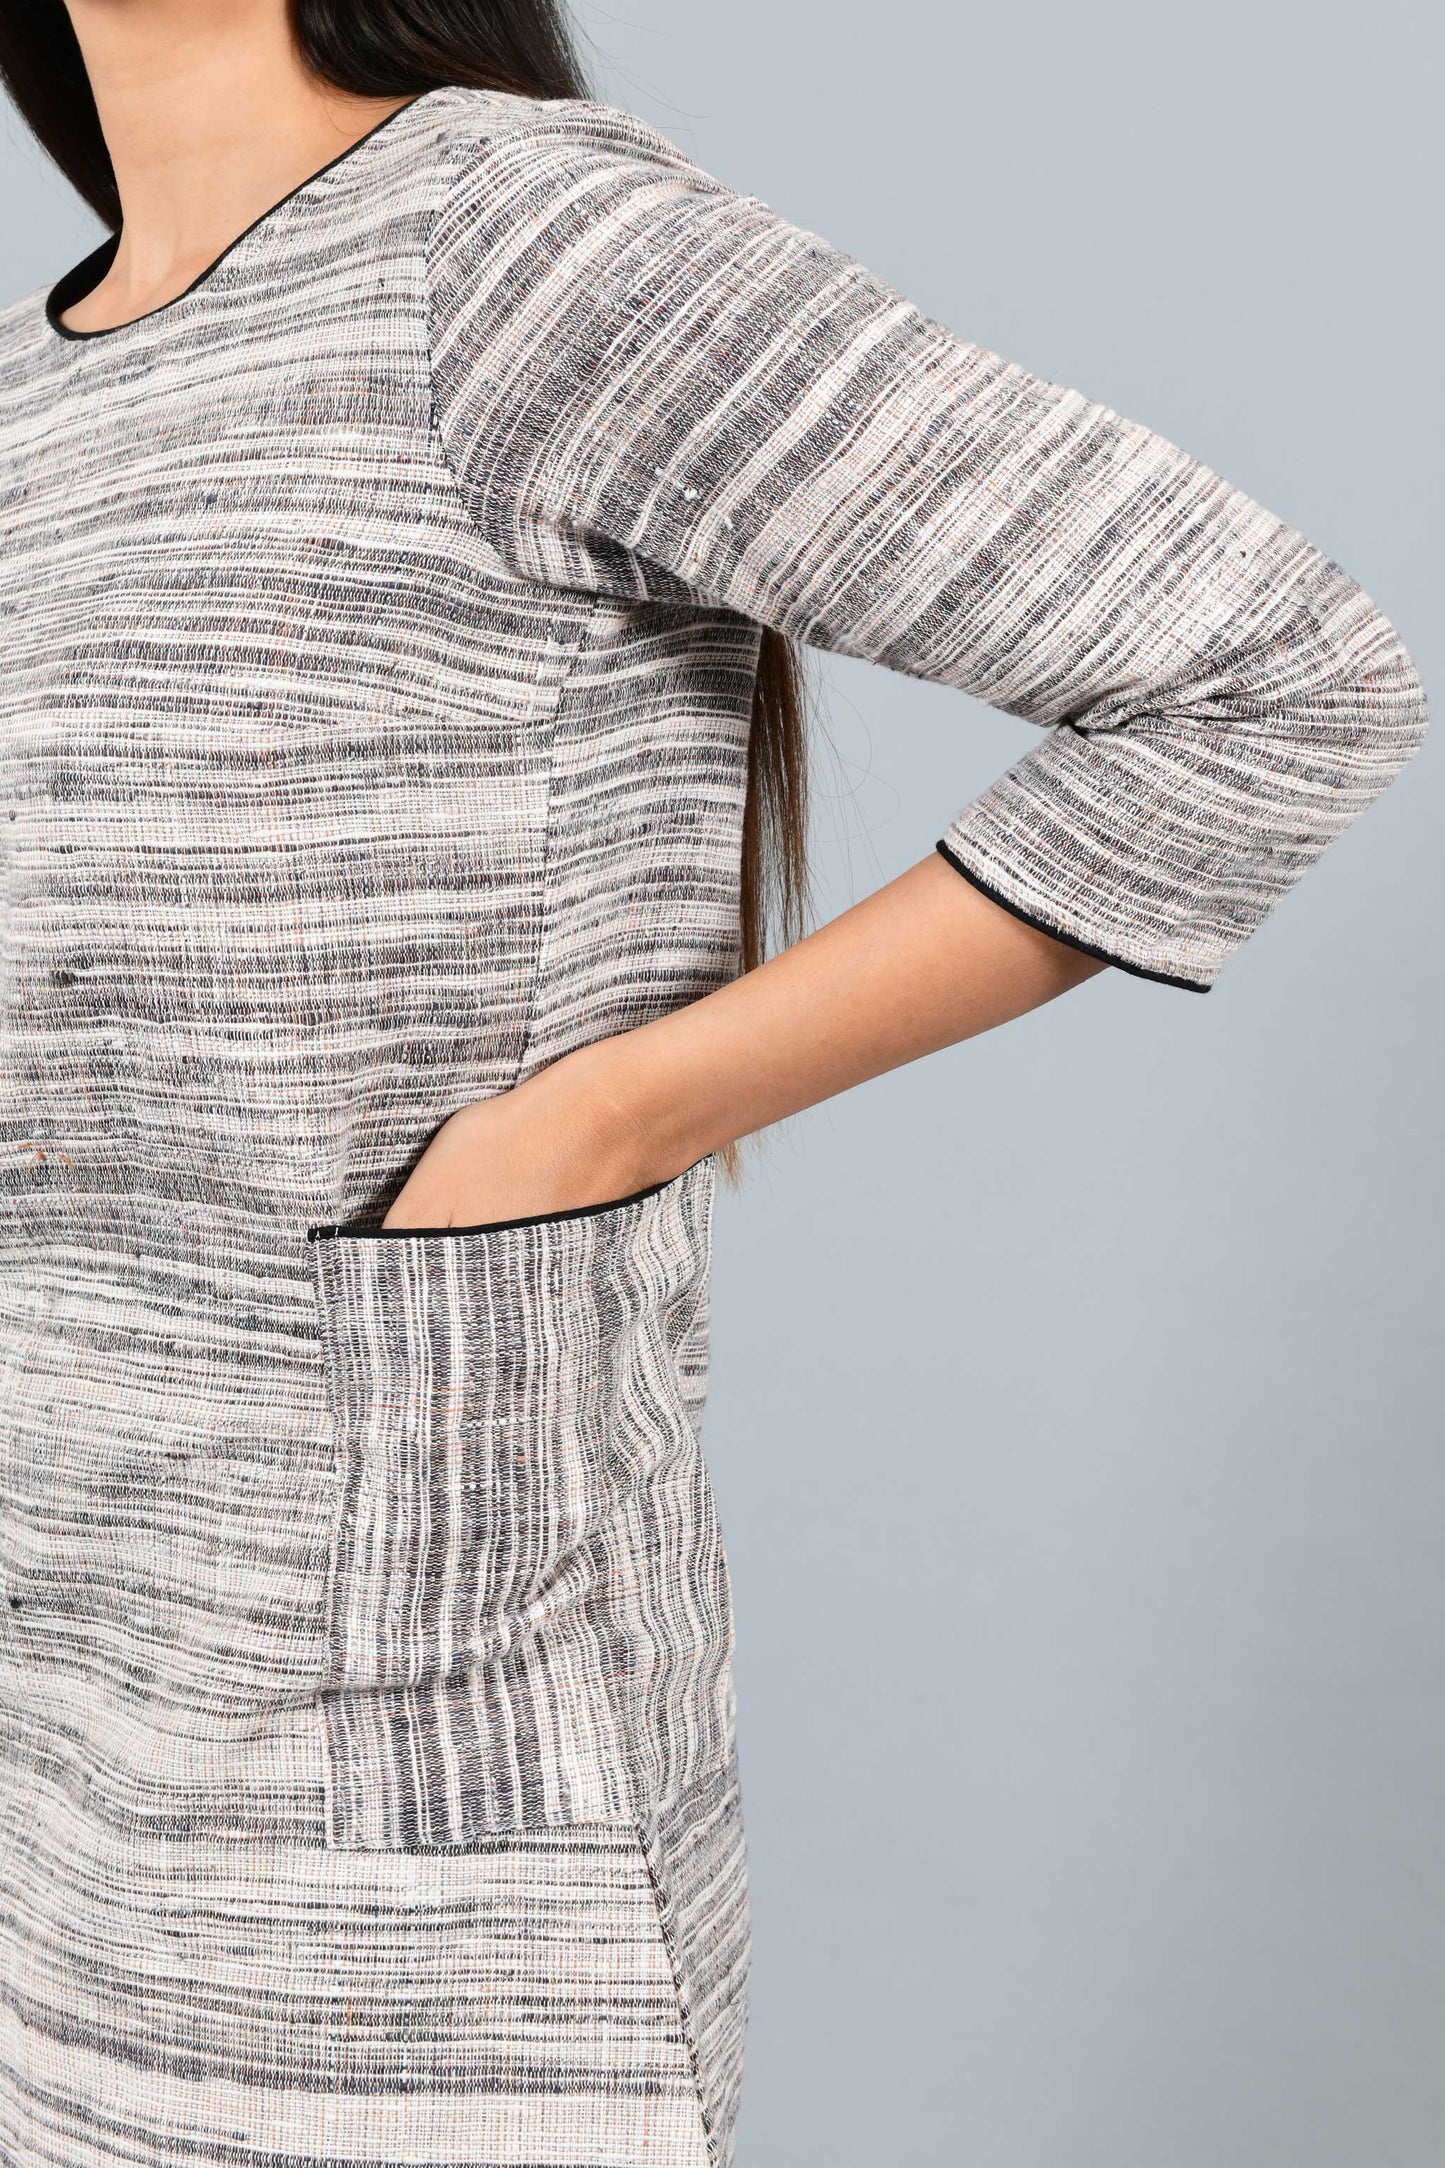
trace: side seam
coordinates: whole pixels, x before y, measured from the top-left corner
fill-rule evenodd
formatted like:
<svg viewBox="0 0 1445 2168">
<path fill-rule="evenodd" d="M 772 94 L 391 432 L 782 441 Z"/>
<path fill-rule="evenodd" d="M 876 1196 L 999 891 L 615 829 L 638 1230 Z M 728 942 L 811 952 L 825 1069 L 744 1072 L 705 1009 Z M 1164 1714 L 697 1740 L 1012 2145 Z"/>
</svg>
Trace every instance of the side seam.
<svg viewBox="0 0 1445 2168">
<path fill-rule="evenodd" d="M 528 1012 L 512 1073 L 512 1089 L 527 1078 L 529 1060 L 536 1042 L 541 1006 L 547 982 L 555 924 L 553 902 L 558 874 L 558 751 L 570 683 L 597 637 L 608 608 L 600 598 L 590 597 L 565 652 L 565 665 L 559 676 L 549 714 L 547 819 L 539 877 L 539 925 Z"/>
<path fill-rule="evenodd" d="M 708 2110 L 693 2012 L 685 1985 L 669 1917 L 667 1900 L 648 1830 L 640 1820 L 633 1824 L 647 1873 L 660 1933 L 672 1975 L 680 2025 L 693 2076 L 701 2125 L 703 2130 L 709 2162 L 716 2168 L 724 2168 L 716 2133 Z"/>
</svg>

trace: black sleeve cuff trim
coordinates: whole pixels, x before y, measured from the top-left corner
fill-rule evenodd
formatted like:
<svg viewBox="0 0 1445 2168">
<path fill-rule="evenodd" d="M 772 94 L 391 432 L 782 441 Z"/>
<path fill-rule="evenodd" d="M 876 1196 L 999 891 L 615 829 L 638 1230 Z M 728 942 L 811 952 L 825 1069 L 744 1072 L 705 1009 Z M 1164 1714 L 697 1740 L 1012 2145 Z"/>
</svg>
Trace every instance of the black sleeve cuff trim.
<svg viewBox="0 0 1445 2168">
<path fill-rule="evenodd" d="M 1137 977 L 1187 990 L 1206 993 L 1212 990 L 1210 983 L 1150 969 L 1115 957 L 1103 949 L 1083 941 L 1035 916 L 1000 894 L 960 860 L 944 841 L 940 840 L 936 846 L 937 851 L 963 878 L 1000 907 L 1022 922 L 1075 950 Z"/>
</svg>

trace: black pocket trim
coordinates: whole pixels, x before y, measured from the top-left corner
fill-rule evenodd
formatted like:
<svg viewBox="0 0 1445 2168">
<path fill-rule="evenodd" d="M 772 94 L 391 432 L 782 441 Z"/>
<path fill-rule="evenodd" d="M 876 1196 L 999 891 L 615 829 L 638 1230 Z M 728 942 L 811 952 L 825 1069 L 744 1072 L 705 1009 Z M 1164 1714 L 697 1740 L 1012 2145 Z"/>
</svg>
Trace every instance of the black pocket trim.
<svg viewBox="0 0 1445 2168">
<path fill-rule="evenodd" d="M 660 1193 L 692 1171 L 691 1167 L 676 1176 L 666 1178 L 626 1196 L 559 1211 L 494 1222 L 440 1227 L 383 1226 L 359 1222 L 319 1224 L 307 1228 L 307 1241 L 338 1238 L 365 1240 L 408 1239 L 444 1239 L 514 1230 L 580 1220 L 623 1209 Z"/>
</svg>

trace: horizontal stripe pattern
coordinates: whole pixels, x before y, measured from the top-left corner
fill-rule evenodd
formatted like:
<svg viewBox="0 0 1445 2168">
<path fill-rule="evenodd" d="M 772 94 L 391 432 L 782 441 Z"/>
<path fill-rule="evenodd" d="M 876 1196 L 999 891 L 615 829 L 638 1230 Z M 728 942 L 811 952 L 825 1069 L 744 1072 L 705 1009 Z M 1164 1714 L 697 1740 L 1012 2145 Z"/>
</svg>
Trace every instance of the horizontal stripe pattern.
<svg viewBox="0 0 1445 2168">
<path fill-rule="evenodd" d="M 174 1843 L 102 1838 L 85 1818 L 59 1815 L 36 1829 L 21 1872 L 11 1861 L 0 1924 L 7 1993 L 0 2002 L 0 2157 L 35 2168 L 235 2168 L 240 2161 L 474 2168 L 505 2162 L 572 2168 L 712 2168 L 693 2048 L 648 1852 L 636 1828 L 578 1825 L 480 1841 L 462 1850 L 398 1849 L 364 1855 L 271 1841 Z"/>
<path fill-rule="evenodd" d="M 1397 632 L 1354 581 L 1295 530 L 1156 433 L 953 334 L 840 250 L 710 176 L 644 122 L 610 108 L 546 106 L 466 164 L 431 226 L 433 348 L 440 428 L 481 530 L 504 558 L 535 580 L 716 603 L 809 642 L 950 686 L 1046 729 L 1047 735 L 945 830 L 953 860 L 1033 922 L 1147 975 L 1205 988 L 1315 858 L 1394 779 L 1428 724 L 1423 687 Z"/>
<path fill-rule="evenodd" d="M 738 845 L 757 629 L 732 613 L 538 587 L 490 547 L 463 500 L 432 422 L 424 236 L 461 144 L 516 116 L 516 102 L 449 92 L 418 102 L 268 217 L 183 301 L 111 336 L 60 339 L 36 297 L 0 317 L 0 861 L 0 2127 L 6 2162 L 407 2161 L 588 2164 L 729 2159 L 746 2004 L 746 1880 L 734 1758 L 727 1569 L 698 1437 L 705 1378 L 711 1167 L 618 1214 L 453 1242 L 307 1241 L 307 1229 L 374 1222 L 441 1121 L 569 1048 L 704 994 L 736 970 Z"/>
<path fill-rule="evenodd" d="M 607 1212 L 492 1231 L 364 1240 L 445 1118 L 582 1045 L 694 1001 L 736 974 L 748 738 L 762 625 L 958 688 L 1043 728 L 1044 738 L 946 831 L 956 865 L 1023 916 L 1146 974 L 1203 987 L 1317 853 L 1398 771 L 1425 729 L 1424 696 L 1397 634 L 1352 581 L 1291 529 L 1151 432 L 954 336 L 836 249 L 713 178 L 637 118 L 607 107 L 446 88 L 417 99 L 262 219 L 183 298 L 105 335 L 64 338 L 36 294 L 0 314 L 0 2056 L 0 2155 L 10 2168 L 447 2163 L 449 2168 L 728 2168 L 735 2144 L 749 1960 L 725 1555 L 698 1434 L 706 1387 L 711 1166 Z"/>
</svg>

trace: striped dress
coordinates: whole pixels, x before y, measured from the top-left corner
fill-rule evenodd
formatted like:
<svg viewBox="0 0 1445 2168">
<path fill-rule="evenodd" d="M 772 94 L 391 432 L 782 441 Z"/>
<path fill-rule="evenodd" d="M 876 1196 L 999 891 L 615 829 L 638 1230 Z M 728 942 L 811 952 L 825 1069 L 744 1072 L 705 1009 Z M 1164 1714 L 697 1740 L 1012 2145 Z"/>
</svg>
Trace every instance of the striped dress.
<svg viewBox="0 0 1445 2168">
<path fill-rule="evenodd" d="M 726 1565 L 699 1436 L 706 1367 L 711 1163 L 631 1199 L 529 1222 L 397 1235 L 379 1223 L 425 1143 L 453 1110 L 719 986 L 738 969 L 739 845 L 760 625 L 957 688 L 1037 726 L 1017 763 L 945 828 L 948 862 L 1011 911 L 1134 974 L 1202 991 L 1288 887 L 1403 766 L 1426 726 L 1420 683 L 1396 632 L 1349 577 L 1282 522 L 1149 430 L 958 338 L 839 251 L 716 181 L 638 119 L 603 105 L 442 88 L 411 102 L 250 227 L 181 297 L 108 332 L 72 333 L 60 314 L 103 274 L 114 244 L 0 316 L 0 2152 L 5 2168 L 724 2167 L 733 2156 L 749 1956 Z"/>
</svg>

